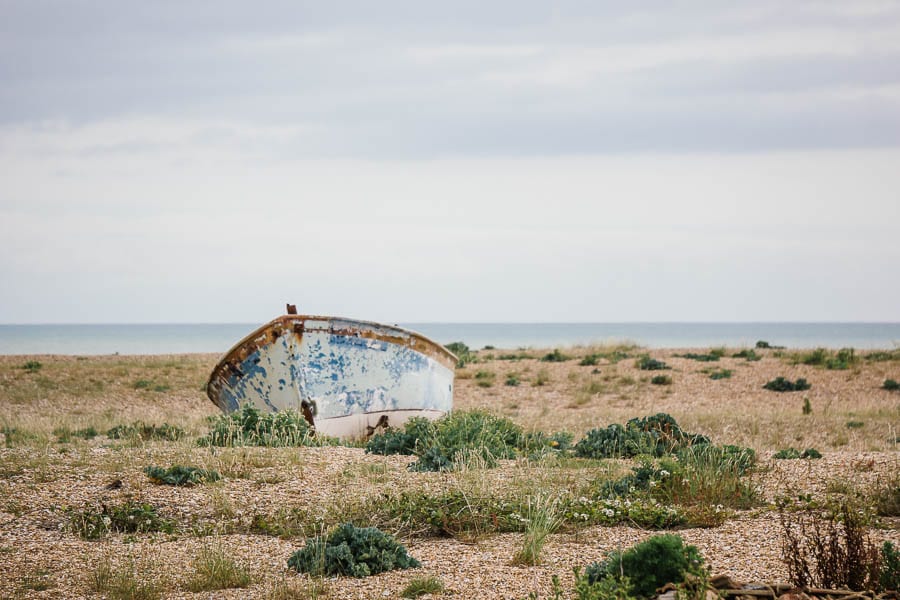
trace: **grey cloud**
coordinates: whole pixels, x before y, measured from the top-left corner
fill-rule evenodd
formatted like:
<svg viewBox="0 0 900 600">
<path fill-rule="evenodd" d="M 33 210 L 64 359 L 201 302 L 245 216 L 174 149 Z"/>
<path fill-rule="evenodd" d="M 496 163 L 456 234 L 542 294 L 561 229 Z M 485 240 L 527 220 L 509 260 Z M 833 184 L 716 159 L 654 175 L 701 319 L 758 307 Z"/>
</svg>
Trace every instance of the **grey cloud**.
<svg viewBox="0 0 900 600">
<path fill-rule="evenodd" d="M 633 6 L 579 2 L 549 5 L 545 3 L 313 3 L 271 2 L 250 9 L 246 3 L 121 3 L 79 2 L 62 4 L 32 1 L 4 3 L 0 29 L 0 123 L 12 124 L 58 118 L 76 124 L 135 116 L 158 116 L 179 119 L 208 118 L 266 125 L 303 126 L 311 130 L 272 147 L 293 156 L 422 157 L 464 155 L 537 155 L 574 153 L 715 151 L 734 152 L 789 148 L 879 147 L 900 145 L 900 108 L 881 92 L 900 80 L 900 53 L 876 49 L 869 54 L 843 55 L 826 52 L 752 58 L 712 55 L 616 70 L 587 71 L 576 84 L 541 81 L 541 69 L 565 69 L 594 50 L 611 45 L 625 55 L 655 44 L 750 35 L 838 26 L 861 39 L 900 27 L 898 11 L 808 3 L 765 3 L 744 7 L 701 2 L 677 7 L 661 2 Z M 534 52 L 434 58 L 434 51 L 452 45 L 534 47 Z M 871 97 L 835 98 L 833 92 L 850 87 L 872 92 Z M 763 96 L 773 92 L 787 95 L 779 104 Z M 494 77 L 521 73 L 519 83 Z"/>
</svg>

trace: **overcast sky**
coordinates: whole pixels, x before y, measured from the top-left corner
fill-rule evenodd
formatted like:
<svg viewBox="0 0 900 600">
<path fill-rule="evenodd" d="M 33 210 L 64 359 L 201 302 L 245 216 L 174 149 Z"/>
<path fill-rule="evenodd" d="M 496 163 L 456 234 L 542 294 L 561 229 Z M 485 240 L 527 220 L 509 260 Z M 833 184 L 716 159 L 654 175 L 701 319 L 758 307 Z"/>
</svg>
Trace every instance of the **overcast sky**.
<svg viewBox="0 0 900 600">
<path fill-rule="evenodd" d="M 262 322 L 279 314 L 288 300 L 305 312 L 387 321 L 899 321 L 900 301 L 900 2 L 865 1 L 649 2 L 165 2 L 0 0 L 0 323 L 81 322 Z"/>
</svg>

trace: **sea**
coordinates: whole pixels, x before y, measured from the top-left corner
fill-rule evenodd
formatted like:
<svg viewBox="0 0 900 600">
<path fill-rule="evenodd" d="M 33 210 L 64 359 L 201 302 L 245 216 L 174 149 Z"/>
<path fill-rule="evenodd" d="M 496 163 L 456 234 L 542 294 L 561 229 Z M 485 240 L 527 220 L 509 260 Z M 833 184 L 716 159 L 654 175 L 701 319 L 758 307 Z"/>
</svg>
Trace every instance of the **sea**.
<svg viewBox="0 0 900 600">
<path fill-rule="evenodd" d="M 475 350 L 490 346 L 501 349 L 549 348 L 594 344 L 631 343 L 650 348 L 699 348 L 716 346 L 751 347 L 761 340 L 773 345 L 795 348 L 817 348 L 894 349 L 900 347 L 900 323 L 821 323 L 785 322 L 733 323 L 663 322 L 633 323 L 414 323 L 398 324 L 443 344 L 460 341 Z M 228 324 L 0 324 L 0 355 L 55 354 L 70 355 L 222 353 L 262 324 L 232 323 Z"/>
</svg>

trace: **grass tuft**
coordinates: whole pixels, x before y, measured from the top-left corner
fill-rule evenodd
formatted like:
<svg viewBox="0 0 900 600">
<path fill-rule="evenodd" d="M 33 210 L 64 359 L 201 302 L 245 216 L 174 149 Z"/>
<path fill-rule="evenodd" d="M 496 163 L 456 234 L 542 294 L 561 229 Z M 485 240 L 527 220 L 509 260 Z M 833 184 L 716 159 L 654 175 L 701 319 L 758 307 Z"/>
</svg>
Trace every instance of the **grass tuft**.
<svg viewBox="0 0 900 600">
<path fill-rule="evenodd" d="M 444 591 L 444 585 L 440 578 L 433 576 L 412 579 L 403 589 L 400 595 L 404 598 L 415 598 L 427 594 L 438 594 Z"/>
<path fill-rule="evenodd" d="M 543 494 L 538 494 L 527 498 L 523 516 L 525 520 L 525 532 L 522 546 L 513 557 L 514 564 L 535 566 L 540 563 L 540 556 L 548 535 L 557 530 L 562 522 L 559 509 L 559 499 Z"/>
<path fill-rule="evenodd" d="M 244 588 L 249 586 L 251 582 L 250 574 L 245 568 L 234 561 L 220 545 L 211 545 L 203 547 L 193 561 L 194 574 L 188 582 L 188 589 L 193 592 L 211 591 L 234 588 Z"/>
</svg>

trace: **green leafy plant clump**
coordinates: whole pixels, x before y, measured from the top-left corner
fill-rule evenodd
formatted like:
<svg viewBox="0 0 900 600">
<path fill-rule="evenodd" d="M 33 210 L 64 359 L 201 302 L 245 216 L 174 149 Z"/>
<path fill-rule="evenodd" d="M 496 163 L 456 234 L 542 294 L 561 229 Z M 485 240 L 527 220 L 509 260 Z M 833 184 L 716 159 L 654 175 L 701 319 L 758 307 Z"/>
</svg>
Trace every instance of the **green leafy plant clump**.
<svg viewBox="0 0 900 600">
<path fill-rule="evenodd" d="M 821 452 L 814 448 L 808 448 L 802 451 L 792 447 L 780 450 L 773 455 L 773 459 L 817 459 L 822 458 Z"/>
<path fill-rule="evenodd" d="M 761 360 L 762 357 L 757 354 L 753 349 L 744 349 L 732 355 L 733 358 L 743 358 L 749 362 L 753 362 Z"/>
<path fill-rule="evenodd" d="M 895 591 L 900 590 L 900 552 L 895 548 L 893 543 L 889 541 L 885 541 L 882 546 L 881 553 L 881 569 L 879 575 L 879 583 L 882 590 L 891 590 Z"/>
<path fill-rule="evenodd" d="M 760 349 L 775 349 L 782 350 L 786 348 L 784 346 L 774 345 L 764 340 L 760 340 L 755 343 L 755 348 Z"/>
<path fill-rule="evenodd" d="M 457 356 L 457 368 L 464 368 L 467 364 L 477 362 L 478 358 L 476 353 L 472 352 L 470 348 L 464 343 L 461 341 L 456 342 L 452 342 L 445 345 L 445 348 Z"/>
<path fill-rule="evenodd" d="M 667 370 L 671 368 L 664 362 L 654 359 L 647 355 L 644 355 L 638 359 L 636 365 L 639 370 Z"/>
<path fill-rule="evenodd" d="M 657 375 L 651 379 L 650 383 L 654 385 L 672 385 L 672 378 L 666 375 Z"/>
<path fill-rule="evenodd" d="M 565 449 L 571 437 L 567 434 L 555 434 L 550 436 L 539 434 L 526 434 L 519 425 L 504 417 L 495 416 L 483 411 L 460 411 L 451 413 L 433 422 L 423 418 L 414 418 L 407 421 L 402 428 L 391 428 L 372 437 L 366 445 L 366 452 L 376 454 L 405 454 L 418 456 L 418 460 L 408 467 L 415 471 L 437 471 L 452 470 L 462 463 L 474 460 L 487 467 L 495 466 L 498 459 L 511 459 L 520 456 Z"/>
<path fill-rule="evenodd" d="M 331 575 L 346 575 L 356 577 L 364 577 L 392 570 L 420 567 L 420 563 L 408 554 L 406 548 L 398 543 L 393 537 L 374 527 L 358 528 L 351 524 L 346 523 L 339 526 L 328 535 L 308 538 L 304 548 L 294 553 L 287 561 L 288 566 L 299 572 L 306 573 L 316 576 Z"/>
<path fill-rule="evenodd" d="M 176 441 L 184 437 L 185 431 L 179 427 L 165 423 L 161 425 L 148 424 L 141 421 L 137 421 L 130 424 L 124 425 L 117 425 L 108 430 L 106 434 L 110 439 L 138 439 L 146 441 L 151 440 Z"/>
<path fill-rule="evenodd" d="M 889 391 L 896 391 L 900 390 L 900 383 L 893 379 L 886 379 L 883 383 L 882 388 Z"/>
<path fill-rule="evenodd" d="M 709 440 L 706 436 L 684 432 L 678 425 L 674 418 L 664 412 L 648 417 L 631 419 L 625 425 L 613 424 L 604 429 L 592 429 L 575 445 L 574 450 L 577 456 L 588 458 L 618 458 L 629 457 L 645 454 L 659 457 L 680 447 L 696 444 L 708 444 Z"/>
<path fill-rule="evenodd" d="M 632 473 L 617 480 L 604 482 L 599 490 L 609 496 L 628 498 L 647 497 L 664 504 L 685 507 L 705 507 L 701 510 L 691 509 L 684 514 L 688 522 L 699 526 L 718 525 L 727 515 L 725 508 L 745 509 L 755 505 L 758 500 L 758 491 L 748 482 L 741 478 L 756 464 L 756 455 L 752 449 L 729 445 L 719 446 L 708 444 L 698 444 L 679 449 L 674 457 L 662 457 L 657 461 L 645 456 L 640 458 L 638 466 L 632 468 Z"/>
<path fill-rule="evenodd" d="M 581 576 L 588 586 L 604 585 L 609 586 L 611 582 L 627 583 L 631 593 L 640 598 L 650 598 L 656 595 L 656 589 L 668 583 L 679 584 L 683 582 L 690 576 L 706 576 L 707 572 L 703 565 L 704 560 L 695 546 L 684 544 L 680 536 L 672 534 L 664 534 L 652 537 L 622 552 L 616 551 L 610 552 L 603 561 L 589 565 Z"/>
<path fill-rule="evenodd" d="M 29 360 L 24 363 L 21 367 L 22 369 L 27 371 L 30 373 L 36 373 L 42 369 L 43 365 L 40 361 L 34 360 Z"/>
<path fill-rule="evenodd" d="M 547 354 L 543 357 L 541 359 L 542 362 L 563 362 L 571 360 L 571 357 L 562 353 L 559 349 L 554 349 L 553 351 Z"/>
<path fill-rule="evenodd" d="M 287 410 L 274 413 L 263 413 L 251 404 L 246 404 L 240 410 L 213 418 L 211 431 L 197 441 L 200 446 L 256 446 L 271 447 L 320 446 L 333 445 L 337 442 L 333 439 L 317 435 L 300 412 L 293 410 Z"/>
<path fill-rule="evenodd" d="M 811 388 L 811 384 L 809 384 L 805 378 L 798 378 L 794 383 L 782 376 L 777 377 L 777 378 L 766 383 L 763 388 L 771 391 L 780 392 L 789 392 L 806 390 Z"/>
<path fill-rule="evenodd" d="M 82 511 L 68 511 L 69 523 L 69 529 L 84 539 L 93 540 L 100 539 L 111 533 L 143 533 L 154 532 L 173 533 L 175 528 L 174 523 L 158 515 L 156 507 L 150 504 L 130 500 L 120 505 L 112 505 L 102 504 L 98 507 L 89 507 Z"/>
<path fill-rule="evenodd" d="M 733 373 L 732 370 L 726 369 L 713 370 L 715 371 L 710 372 L 709 378 L 713 380 L 730 379 Z"/>
<path fill-rule="evenodd" d="M 221 479 L 221 475 L 215 470 L 207 470 L 189 466 L 174 465 L 168 468 L 153 466 L 144 467 L 144 472 L 154 483 L 178 486 L 188 486 L 210 482 L 214 482 Z"/>
<path fill-rule="evenodd" d="M 685 353 L 677 356 L 700 362 L 715 362 L 720 360 L 721 354 L 717 353 Z"/>
</svg>

